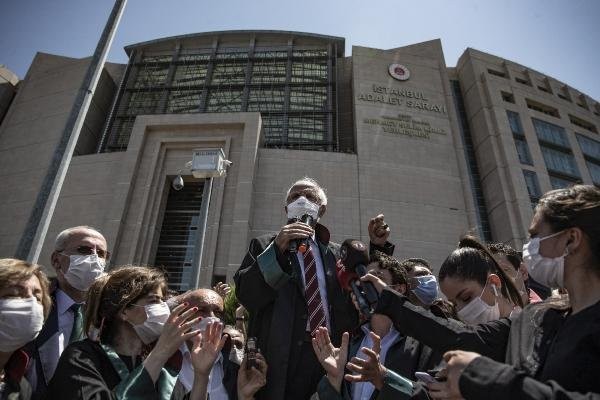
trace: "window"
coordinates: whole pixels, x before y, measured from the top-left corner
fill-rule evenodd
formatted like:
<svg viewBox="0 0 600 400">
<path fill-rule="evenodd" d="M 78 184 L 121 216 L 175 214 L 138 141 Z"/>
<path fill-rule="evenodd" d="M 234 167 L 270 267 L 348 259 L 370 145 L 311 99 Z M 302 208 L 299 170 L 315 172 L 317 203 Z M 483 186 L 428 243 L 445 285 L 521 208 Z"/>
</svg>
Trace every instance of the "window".
<svg viewBox="0 0 600 400">
<path fill-rule="evenodd" d="M 542 195 L 536 173 L 532 171 L 527 170 L 523 170 L 525 181 L 532 206 L 533 207 L 536 205 Z"/>
<path fill-rule="evenodd" d="M 589 122 L 569 114 L 569 118 L 571 123 L 588 131 L 594 133 L 598 133 L 596 128 L 593 124 Z"/>
<path fill-rule="evenodd" d="M 533 165 L 533 161 L 529 150 L 527 142 L 524 135 L 519 115 L 518 113 L 508 110 L 507 109 L 507 114 L 509 122 L 510 127 L 512 132 L 519 160 L 522 164 Z"/>
<path fill-rule="evenodd" d="M 518 113 L 508 110 L 507 109 L 507 114 L 509 122 L 510 127 L 513 134 L 522 135 L 523 135 L 523 131 L 519 115 Z"/>
<path fill-rule="evenodd" d="M 538 86 L 538 89 L 541 91 L 551 94 L 551 92 L 547 87 L 543 86 Z"/>
<path fill-rule="evenodd" d="M 234 61 L 229 62 L 227 61 L 221 61 L 223 62 L 216 63 L 213 70 L 211 85 L 242 85 L 245 83 L 246 67 L 246 63 L 237 63 Z"/>
<path fill-rule="evenodd" d="M 543 146 L 540 146 L 546 164 L 547 170 L 578 178 L 580 175 L 573 154 L 568 153 Z"/>
<path fill-rule="evenodd" d="M 533 165 L 533 161 L 529 151 L 528 145 L 525 139 L 519 139 L 521 138 L 514 137 L 514 139 L 519 159 L 519 161 L 523 164 L 529 165 Z"/>
<path fill-rule="evenodd" d="M 526 103 L 528 108 L 560 119 L 560 115 L 557 109 L 543 104 L 530 99 L 526 99 Z"/>
<path fill-rule="evenodd" d="M 506 78 L 506 74 L 503 72 L 491 69 L 489 69 L 487 70 L 490 75 L 498 76 L 499 77 Z"/>
<path fill-rule="evenodd" d="M 206 112 L 232 112 L 241 111 L 243 90 L 224 90 L 214 89 L 209 92 L 208 105 L 207 103 Z"/>
<path fill-rule="evenodd" d="M 201 90 L 174 90 L 169 93 L 169 97 L 166 112 L 169 113 L 189 113 L 198 112 L 198 108 L 199 109 L 202 92 Z"/>
<path fill-rule="evenodd" d="M 290 111 L 306 111 L 310 110 L 319 111 L 326 111 L 327 107 L 327 88 L 322 86 L 310 87 L 306 87 L 299 88 L 293 88 L 290 93 Z"/>
<path fill-rule="evenodd" d="M 592 139 L 586 136 L 580 134 L 576 134 L 576 136 L 583 154 L 586 156 L 596 159 L 600 161 L 600 142 Z"/>
<path fill-rule="evenodd" d="M 248 103 L 248 111 L 260 111 L 264 112 L 283 111 L 285 96 L 284 89 L 252 89 L 249 94 Z"/>
<path fill-rule="evenodd" d="M 570 147 L 564 128 L 545 121 L 534 118 L 532 120 L 538 139 L 541 141 L 549 143 L 569 149 Z"/>
<path fill-rule="evenodd" d="M 191 64 L 189 65 L 178 65 L 175 71 L 175 74 L 173 79 L 172 86 L 196 86 L 204 84 L 207 73 L 208 65 L 206 64 L 197 64 L 193 65 Z"/>
<path fill-rule="evenodd" d="M 515 79 L 516 83 L 517 82 L 521 84 L 527 85 L 530 86 L 532 85 L 530 83 L 529 80 L 517 77 Z"/>
<path fill-rule="evenodd" d="M 327 65 L 326 61 L 302 62 L 293 61 L 292 66 L 292 72 L 291 83 L 323 83 L 327 82 Z"/>
<path fill-rule="evenodd" d="M 285 60 L 281 61 L 277 60 L 256 60 L 252 67 L 252 76 L 251 81 L 253 84 L 280 83 L 285 83 L 286 78 L 287 64 Z"/>
<path fill-rule="evenodd" d="M 552 188 L 557 189 L 566 188 L 578 183 L 578 181 L 577 180 L 567 179 L 554 175 L 550 174 L 549 176 Z"/>
<path fill-rule="evenodd" d="M 579 143 L 580 147 L 586 161 L 586 164 L 590 173 L 592 180 L 595 184 L 600 185 L 600 142 L 597 141 L 580 134 L 576 134 L 577 139 Z"/>
<path fill-rule="evenodd" d="M 501 94 L 503 101 L 515 104 L 515 99 L 513 94 L 502 91 L 501 90 Z"/>
</svg>

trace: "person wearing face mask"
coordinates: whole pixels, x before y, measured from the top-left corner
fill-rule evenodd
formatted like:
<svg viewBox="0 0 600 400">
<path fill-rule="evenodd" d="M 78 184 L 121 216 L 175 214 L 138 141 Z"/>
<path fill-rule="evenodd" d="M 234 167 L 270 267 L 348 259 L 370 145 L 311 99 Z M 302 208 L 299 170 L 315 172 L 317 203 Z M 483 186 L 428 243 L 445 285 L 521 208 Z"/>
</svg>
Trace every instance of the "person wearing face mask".
<svg viewBox="0 0 600 400">
<path fill-rule="evenodd" d="M 441 359 L 441 354 L 434 354 L 430 348 L 423 345 L 413 338 L 404 336 L 397 331 L 388 317 L 381 315 L 373 315 L 370 321 L 365 321 L 349 340 L 345 338 L 339 348 L 332 347 L 326 327 L 321 328 L 316 338 L 313 339 L 313 348 L 327 375 L 322 378 L 318 386 L 319 399 L 324 400 L 344 399 L 361 400 L 376 399 L 384 386 L 384 376 L 388 368 L 396 373 L 411 377 L 418 371 L 425 371 L 434 367 Z M 408 288 L 406 271 L 398 260 L 379 252 L 375 252 L 370 255 L 370 262 L 367 267 L 369 272 L 378 277 L 399 293 L 407 293 Z M 349 381 L 343 379 L 347 360 L 354 361 L 346 367 L 353 372 L 358 372 L 357 364 L 368 358 L 369 349 L 373 347 L 376 341 L 379 355 L 377 360 L 380 365 L 378 369 L 381 373 L 374 379 L 370 381 L 356 380 Z M 359 309 L 355 301 L 355 308 Z"/>
<path fill-rule="evenodd" d="M 207 390 L 208 376 L 212 365 L 224 343 L 221 333 L 222 327 L 220 323 L 210 324 L 202 335 L 195 327 L 200 318 L 196 309 L 183 302 L 171 311 L 163 299 L 166 294 L 166 281 L 163 273 L 157 269 L 145 267 L 128 266 L 112 270 L 95 281 L 89 291 L 86 302 L 85 331 L 96 340 L 87 339 L 71 343 L 62 354 L 55 373 L 48 386 L 46 398 L 77 399 L 119 399 L 142 398 L 181 399 L 186 395 L 174 390 L 180 365 L 177 349 L 188 339 L 194 343 L 190 351 L 190 359 L 194 366 L 193 384 L 190 399 L 205 399 Z"/>
<path fill-rule="evenodd" d="M 495 256 L 500 266 L 509 277 L 513 280 L 523 299 L 524 304 L 535 303 L 542 301 L 541 297 L 531 288 L 528 286 L 529 276 L 525 264 L 522 260 L 517 251 L 510 246 L 504 243 L 488 243 L 487 246 L 492 254 Z"/>
<path fill-rule="evenodd" d="M 357 314 L 347 293 L 343 292 L 336 278 L 336 267 L 339 245 L 330 241 L 330 234 L 326 227 L 319 222 L 327 209 L 327 197 L 322 187 L 311 178 L 303 178 L 293 183 L 287 192 L 283 209 L 287 217 L 287 223 L 275 234 L 266 234 L 250 241 L 249 249 L 234 277 L 237 297 L 249 314 L 248 337 L 255 337 L 269 365 L 277 368 L 269 368 L 267 384 L 257 395 L 259 399 L 274 399 L 303 400 L 311 397 L 324 373 L 312 350 L 311 337 L 318 327 L 328 327 L 333 343 L 339 346 L 343 332 L 353 329 L 358 323 Z M 383 215 L 378 215 L 368 224 L 371 244 L 390 254 L 394 248 L 387 241 L 390 231 L 383 219 Z"/>
<path fill-rule="evenodd" d="M 26 374 L 34 389 L 33 399 L 37 400 L 43 398 L 48 383 L 53 375 L 60 356 L 68 344 L 84 338 L 83 323 L 83 305 L 88 289 L 97 277 L 103 274 L 106 262 L 109 257 L 106 239 L 96 229 L 85 226 L 79 226 L 66 229 L 57 236 L 53 252 L 51 256 L 51 263 L 56 273 L 56 278 L 51 292 L 52 306 L 49 316 L 40 334 L 32 344 L 33 350 L 33 358 Z"/>
<path fill-rule="evenodd" d="M 513 320 L 505 319 L 462 330 L 440 328 L 439 334 L 448 333 L 461 340 L 454 340 L 454 350 L 443 355 L 449 366 L 443 371 L 447 381 L 428 384 L 429 394 L 433 399 L 452 399 L 456 398 L 497 400 L 510 398 L 545 399 L 600 399 L 600 381 L 598 377 L 600 364 L 600 189 L 590 185 L 576 185 L 569 188 L 547 192 L 539 200 L 529 229 L 530 241 L 524 245 L 523 254 L 530 275 L 537 281 L 550 287 L 565 287 L 569 294 L 568 298 L 552 299 L 529 305 Z M 382 291 L 378 311 L 391 315 L 393 320 L 404 315 L 402 298 L 388 288 L 373 275 L 366 278 Z M 409 324 L 417 323 L 417 318 L 412 318 Z M 451 343 L 445 348 L 452 350 Z"/>
<path fill-rule="evenodd" d="M 208 385 L 208 393 L 211 400 L 233 400 L 237 399 L 237 387 L 236 387 L 238 372 L 243 356 L 243 351 L 240 358 L 236 352 L 232 358 L 230 350 L 229 348 L 227 352 L 224 349 L 218 356 L 211 370 Z M 224 305 L 222 297 L 215 291 L 208 289 L 199 289 L 187 292 L 177 297 L 176 300 L 179 303 L 185 302 L 198 309 L 198 315 L 202 318 L 199 322 L 196 327 L 199 331 L 204 331 L 209 322 L 221 323 L 224 315 Z M 193 383 L 193 375 L 194 371 L 190 356 L 190 350 L 193 346 L 193 342 L 189 341 L 182 347 L 183 359 L 183 363 L 181 371 L 179 375 L 179 380 L 186 392 L 191 391 Z"/>
<path fill-rule="evenodd" d="M 0 399 L 11 399 L 30 400 L 32 386 L 25 376 L 26 368 L 31 356 L 30 350 L 24 346 L 38 335 L 50 311 L 51 303 L 48 286 L 48 281 L 38 265 L 15 259 L 6 259 L 0 259 Z"/>
</svg>

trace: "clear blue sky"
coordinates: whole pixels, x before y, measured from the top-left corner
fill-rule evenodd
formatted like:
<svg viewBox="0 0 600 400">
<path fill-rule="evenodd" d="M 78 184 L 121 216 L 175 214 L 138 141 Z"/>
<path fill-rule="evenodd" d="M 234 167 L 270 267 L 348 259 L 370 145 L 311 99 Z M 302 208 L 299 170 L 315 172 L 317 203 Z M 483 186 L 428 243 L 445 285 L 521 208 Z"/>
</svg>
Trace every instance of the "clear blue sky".
<svg viewBox="0 0 600 400">
<path fill-rule="evenodd" d="M 129 0 L 109 57 L 109 61 L 126 63 L 125 45 L 167 36 L 207 31 L 237 29 L 276 29 L 310 32 L 344 37 L 346 41 L 346 54 L 350 55 L 352 45 L 388 49 L 441 37 L 447 65 L 453 66 L 465 48 L 471 47 L 509 59 L 549 75 L 570 85 L 600 101 L 600 0 L 523 0 L 469 1 L 335 0 L 302 0 L 293 2 L 288 0 L 212 0 Z M 84 57 L 92 54 L 113 2 L 109 0 L 2 0 L 0 12 L 0 62 L 23 78 L 36 52 L 44 52 L 74 57 Z"/>
</svg>

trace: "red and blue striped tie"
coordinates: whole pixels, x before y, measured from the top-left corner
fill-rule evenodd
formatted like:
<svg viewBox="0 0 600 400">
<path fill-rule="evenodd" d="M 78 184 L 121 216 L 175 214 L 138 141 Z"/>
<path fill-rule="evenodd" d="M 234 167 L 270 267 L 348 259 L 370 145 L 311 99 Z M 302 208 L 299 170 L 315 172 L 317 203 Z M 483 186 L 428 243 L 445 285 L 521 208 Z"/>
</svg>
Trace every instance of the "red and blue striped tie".
<svg viewBox="0 0 600 400">
<path fill-rule="evenodd" d="M 316 270 L 316 263 L 312 249 L 312 245 L 303 254 L 304 260 L 305 292 L 305 297 L 307 302 L 309 319 L 309 326 L 311 334 L 313 336 L 316 329 L 321 326 L 326 326 L 326 321 L 324 309 L 319 288 Z"/>
</svg>

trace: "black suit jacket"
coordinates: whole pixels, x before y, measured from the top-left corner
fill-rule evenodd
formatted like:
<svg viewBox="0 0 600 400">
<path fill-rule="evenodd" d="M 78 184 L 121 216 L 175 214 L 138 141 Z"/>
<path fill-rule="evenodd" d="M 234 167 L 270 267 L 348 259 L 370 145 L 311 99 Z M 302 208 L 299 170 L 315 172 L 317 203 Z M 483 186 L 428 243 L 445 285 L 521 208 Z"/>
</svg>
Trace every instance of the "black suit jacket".
<svg viewBox="0 0 600 400">
<path fill-rule="evenodd" d="M 51 309 L 49 315 L 36 339 L 26 345 L 25 350 L 31 357 L 27 370 L 26 376 L 32 387 L 32 400 L 38 400 L 44 398 L 47 387 L 51 377 L 51 364 L 57 365 L 59 356 L 58 349 L 57 335 L 59 331 L 58 313 L 56 301 L 56 288 L 50 293 L 52 301 Z"/>
<path fill-rule="evenodd" d="M 259 392 L 259 398 L 268 399 L 284 399 L 287 377 L 295 373 L 296 365 L 303 344 L 308 316 L 300 267 L 295 254 L 280 253 L 273 242 L 275 234 L 261 236 L 252 240 L 246 255 L 234 277 L 236 285 L 236 294 L 240 302 L 248 311 L 250 316 L 249 321 L 248 336 L 257 338 L 258 346 L 265 357 L 269 367 L 266 386 Z M 322 224 L 316 224 L 315 231 L 325 275 L 331 330 L 330 335 L 335 346 L 340 346 L 342 332 L 351 332 L 358 324 L 358 316 L 348 294 L 343 292 L 337 280 L 336 263 L 339 256 L 339 245 L 329 241 L 330 237 L 329 231 Z M 384 247 L 376 248 L 388 254 L 393 253 L 393 245 L 387 243 Z"/>
</svg>

